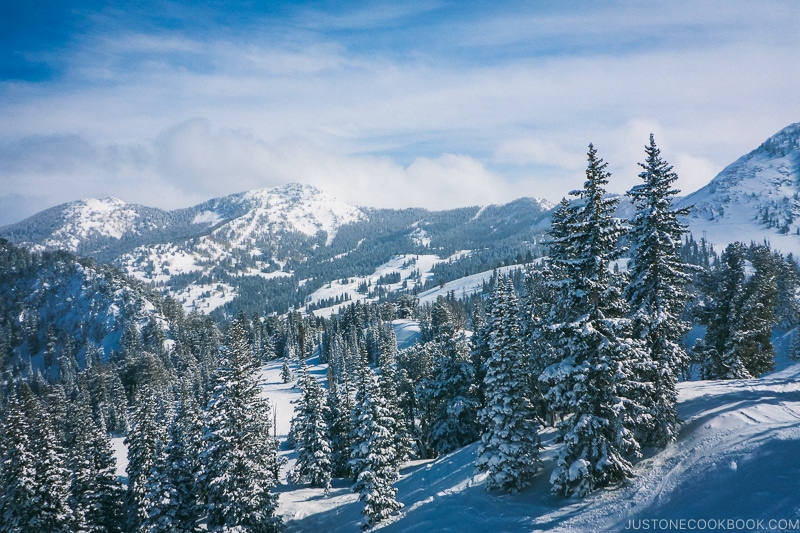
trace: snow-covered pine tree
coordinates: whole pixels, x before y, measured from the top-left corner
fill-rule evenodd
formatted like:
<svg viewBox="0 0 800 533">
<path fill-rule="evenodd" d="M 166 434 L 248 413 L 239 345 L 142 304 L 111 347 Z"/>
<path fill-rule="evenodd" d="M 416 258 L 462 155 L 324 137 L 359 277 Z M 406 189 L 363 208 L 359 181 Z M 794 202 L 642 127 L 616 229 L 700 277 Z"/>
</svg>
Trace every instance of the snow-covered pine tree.
<svg viewBox="0 0 800 533">
<path fill-rule="evenodd" d="M 206 496 L 207 526 L 210 532 L 232 531 L 275 532 L 282 530 L 282 519 L 276 515 L 277 496 L 270 491 L 278 482 L 279 461 L 277 455 L 277 442 L 270 433 L 271 424 L 270 405 L 260 397 L 256 362 L 249 345 L 246 328 L 238 321 L 234 321 L 229 328 L 225 346 L 215 378 L 216 384 L 207 408 L 204 448 L 201 457 L 203 466 L 202 483 Z"/>
<path fill-rule="evenodd" d="M 703 377 L 707 379 L 744 379 L 758 376 L 772 369 L 774 365 L 774 350 L 770 338 L 776 320 L 775 311 L 777 296 L 775 261 L 765 246 L 754 246 L 750 254 L 755 273 L 748 279 L 746 275 L 745 264 L 748 252 L 742 243 L 731 243 L 723 253 L 720 267 L 706 275 L 703 281 L 704 302 L 698 314 L 702 323 L 708 326 L 703 340 L 696 349 L 703 364 Z"/>
<path fill-rule="evenodd" d="M 637 435 L 642 445 L 663 446 L 675 440 L 680 422 L 677 411 L 677 382 L 679 373 L 688 360 L 681 338 L 689 330 L 689 324 L 680 318 L 689 298 L 686 288 L 691 279 L 688 268 L 679 255 L 682 237 L 688 228 L 678 218 L 689 214 L 690 208 L 674 208 L 672 202 L 678 191 L 672 187 L 678 177 L 663 159 L 651 133 L 644 163 L 638 163 L 643 170 L 639 175 L 643 183 L 634 187 L 627 193 L 637 210 L 631 221 L 628 235 L 630 246 L 630 260 L 628 264 L 629 282 L 625 289 L 634 335 L 643 340 L 648 359 L 640 365 L 644 371 L 640 379 L 650 385 L 640 400 L 645 411 L 637 417 L 641 423 Z"/>
<path fill-rule="evenodd" d="M 200 473 L 200 458 L 203 430 L 202 412 L 184 382 L 174 417 L 169 427 L 168 440 L 164 453 L 163 461 L 151 468 L 146 485 L 151 504 L 143 529 L 149 533 L 194 533 L 200 531 L 200 523 L 203 514 L 200 499 L 198 480 Z"/>
<path fill-rule="evenodd" d="M 305 364 L 301 366 L 302 400 L 296 409 L 305 411 L 296 418 L 303 425 L 302 430 L 298 432 L 300 437 L 296 439 L 297 461 L 287 476 L 290 483 L 299 483 L 308 482 L 313 487 L 323 488 L 327 496 L 329 490 L 333 467 L 331 459 L 331 448 L 329 432 L 326 420 L 328 416 L 322 387 L 314 376 L 310 375 Z"/>
<path fill-rule="evenodd" d="M 367 529 L 400 509 L 402 505 L 396 499 L 397 490 L 393 485 L 398 478 L 400 460 L 392 428 L 395 422 L 391 417 L 377 383 L 375 375 L 366 362 L 366 357 L 362 356 L 361 364 L 358 370 L 358 385 L 352 417 L 353 428 L 350 463 L 355 482 L 352 491 L 359 493 L 359 500 L 364 502 L 362 529 Z"/>
<path fill-rule="evenodd" d="M 469 343 L 463 333 L 456 333 L 448 305 L 442 298 L 435 303 L 432 313 L 433 337 L 430 343 L 433 355 L 433 363 L 430 376 L 422 380 L 417 388 L 420 404 L 426 407 L 426 416 L 430 419 L 422 426 L 427 430 L 425 438 L 435 454 L 445 454 L 476 440 L 479 436 L 478 416 L 479 402 Z"/>
<path fill-rule="evenodd" d="M 558 323 L 559 307 L 559 290 L 552 282 L 556 278 L 549 264 L 545 264 L 539 269 L 528 268 L 524 284 L 525 290 L 520 302 L 520 324 L 522 337 L 529 368 L 527 375 L 527 395 L 532 403 L 537 417 L 553 426 L 555 413 L 548 409 L 548 403 L 544 396 L 545 390 L 538 378 L 548 366 L 556 362 L 555 353 L 549 348 L 554 338 L 549 324 Z"/>
<path fill-rule="evenodd" d="M 94 423 L 88 398 L 85 391 L 78 390 L 69 405 L 67 414 L 65 446 L 67 457 L 67 465 L 71 473 L 69 502 L 74 516 L 73 527 L 75 531 L 82 531 L 87 533 L 120 532 L 124 530 L 124 509 L 123 505 L 124 489 L 117 479 L 116 472 L 116 462 L 111 444 L 104 429 Z"/>
<path fill-rule="evenodd" d="M 777 282 L 781 258 L 775 255 L 764 245 L 751 246 L 749 256 L 755 273 L 747 281 L 739 324 L 739 332 L 735 339 L 734 344 L 749 374 L 755 378 L 775 369 L 775 351 L 771 341 L 772 332 L 776 322 L 776 306 L 778 299 L 778 289 Z"/>
<path fill-rule="evenodd" d="M 70 530 L 73 520 L 68 501 L 69 495 L 69 473 L 67 469 L 65 451 L 57 439 L 48 415 L 41 407 L 36 397 L 26 383 L 21 383 L 11 396 L 3 412 L 0 450 L 2 465 L 0 469 L 0 522 L 3 526 L 3 531 L 57 533 Z"/>
<path fill-rule="evenodd" d="M 289 384 L 293 379 L 293 374 L 290 367 L 289 362 L 289 358 L 287 355 L 284 359 L 281 370 L 281 378 L 283 383 Z"/>
<path fill-rule="evenodd" d="M 636 362 L 645 358 L 640 342 L 630 338 L 629 321 L 624 318 L 626 308 L 610 267 L 622 252 L 617 243 L 623 232 L 620 221 L 613 217 L 618 200 L 606 197 L 605 189 L 610 175 L 606 170 L 607 166 L 590 143 L 584 189 L 570 193 L 578 198 L 573 204 L 561 203 L 551 231 L 550 264 L 561 278 L 553 283 L 563 291 L 559 303 L 563 321 L 552 326 L 558 337 L 551 348 L 560 360 L 546 369 L 540 379 L 550 387 L 546 395 L 551 408 L 573 414 L 560 424 L 560 439 L 564 444 L 551 477 L 553 492 L 583 496 L 600 487 L 630 476 L 632 466 L 627 457 L 638 455 L 639 445 L 634 436 L 634 416 L 642 410 L 633 399 L 641 395 L 636 379 Z"/>
<path fill-rule="evenodd" d="M 796 327 L 793 332 L 791 342 L 789 347 L 788 356 L 791 359 L 795 361 L 800 361 L 800 327 Z"/>
<path fill-rule="evenodd" d="M 351 415 L 354 408 L 354 403 L 349 382 L 345 380 L 337 384 L 335 380 L 329 380 L 329 387 L 327 392 L 326 401 L 331 450 L 332 477 L 347 477 L 350 473 L 349 463 L 351 450 L 351 436 L 353 432 Z M 334 375 L 330 371 L 329 376 Z"/>
<path fill-rule="evenodd" d="M 394 437 L 394 442 L 397 463 L 402 463 L 410 458 L 412 446 L 412 441 L 403 411 L 400 406 L 399 399 L 397 370 L 395 365 L 386 365 L 381 368 L 378 378 L 378 390 L 383 400 L 391 424 L 389 428 Z"/>
<path fill-rule="evenodd" d="M 126 497 L 127 522 L 129 530 L 138 530 L 143 527 L 148 517 L 149 511 L 156 503 L 151 500 L 152 491 L 147 484 L 152 475 L 150 471 L 159 471 L 163 466 L 165 449 L 168 439 L 167 429 L 169 421 L 169 415 L 163 402 L 156 392 L 147 385 L 143 385 L 137 391 L 135 409 L 132 416 L 130 432 L 125 439 L 127 447 L 128 464 L 127 468 L 128 482 Z"/>
<path fill-rule="evenodd" d="M 540 442 L 539 433 L 540 425 L 535 415 L 533 407 L 526 395 L 527 358 L 524 353 L 520 328 L 518 303 L 511 280 L 499 275 L 492 297 L 491 312 L 489 319 L 491 325 L 490 356 L 486 363 L 485 389 L 486 405 L 479 414 L 484 428 L 475 467 L 488 474 L 486 485 L 487 489 L 498 488 L 513 493 L 527 486 L 541 467 L 539 456 Z"/>
</svg>

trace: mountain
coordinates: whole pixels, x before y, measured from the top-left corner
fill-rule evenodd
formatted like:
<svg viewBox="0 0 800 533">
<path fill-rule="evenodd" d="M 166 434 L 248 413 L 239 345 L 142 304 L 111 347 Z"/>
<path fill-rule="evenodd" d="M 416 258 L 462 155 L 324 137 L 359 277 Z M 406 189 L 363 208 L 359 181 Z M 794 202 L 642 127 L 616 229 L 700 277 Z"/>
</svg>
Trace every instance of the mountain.
<svg viewBox="0 0 800 533">
<path fill-rule="evenodd" d="M 178 304 L 114 268 L 64 251 L 31 252 L 0 239 L 0 360 L 14 364 L 29 358 L 34 368 L 57 373 L 59 368 L 54 363 L 68 344 L 79 365 L 83 367 L 89 346 L 98 348 L 99 361 L 108 361 L 114 352 L 120 352 L 121 339 L 127 327 L 139 332 L 148 328 L 163 331 L 157 349 L 164 349 L 163 342 L 175 322 L 182 314 Z"/>
<path fill-rule="evenodd" d="M 211 200 L 190 208 L 167 211 L 126 203 L 115 199 L 78 201 L 52 208 L 19 223 L 0 228 L 0 237 L 35 250 L 64 249 L 113 264 L 141 281 L 163 288 L 181 301 L 187 311 L 194 309 L 227 317 L 240 311 L 266 313 L 312 304 L 318 309 L 328 299 L 377 298 L 376 291 L 355 293 L 361 284 L 373 285 L 372 275 L 401 258 L 409 257 L 401 280 L 390 289 L 385 282 L 381 290 L 423 291 L 431 286 L 541 254 L 541 237 L 548 226 L 547 217 L 551 204 L 527 197 L 507 204 L 439 211 L 356 208 L 337 200 L 312 187 L 292 184 L 276 188 L 251 191 Z M 345 282 L 338 292 L 316 293 L 336 280 Z"/>
<path fill-rule="evenodd" d="M 769 241 L 772 247 L 786 253 L 792 252 L 796 257 L 800 251 L 800 123 L 795 123 L 783 129 L 768 139 L 757 148 L 722 170 L 709 184 L 683 199 L 680 205 L 692 205 L 693 209 L 688 221 L 692 232 L 696 238 L 703 236 L 720 250 L 732 241 L 757 242 Z"/>
</svg>

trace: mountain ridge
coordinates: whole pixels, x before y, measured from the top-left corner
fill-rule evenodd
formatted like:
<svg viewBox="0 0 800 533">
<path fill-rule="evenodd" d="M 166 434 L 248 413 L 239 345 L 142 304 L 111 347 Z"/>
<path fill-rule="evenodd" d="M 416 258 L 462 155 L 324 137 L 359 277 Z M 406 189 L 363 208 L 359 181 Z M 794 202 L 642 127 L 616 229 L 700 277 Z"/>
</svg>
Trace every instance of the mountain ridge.
<svg viewBox="0 0 800 533">
<path fill-rule="evenodd" d="M 53 207 L 21 222 L 0 229 L 0 237 L 36 250 L 62 248 L 114 264 L 141 281 L 160 287 L 182 301 L 186 310 L 201 309 L 209 313 L 268 312 L 322 305 L 326 299 L 354 297 L 352 286 L 370 297 L 380 294 L 374 285 L 389 265 L 406 263 L 418 256 L 429 270 L 417 273 L 411 267 L 402 271 L 402 283 L 383 286 L 380 290 L 420 292 L 442 283 L 543 255 L 552 203 L 534 198 L 521 198 L 505 204 L 432 211 L 420 208 L 384 209 L 351 206 L 311 186 L 292 183 L 278 187 L 241 192 L 172 211 L 131 204 L 115 199 L 83 200 Z M 732 241 L 767 242 L 782 253 L 800 254 L 800 122 L 787 126 L 726 167 L 704 187 L 676 201 L 676 205 L 694 207 L 686 220 L 691 234 L 715 246 L 718 252 Z M 617 216 L 631 215 L 631 204 L 623 200 Z M 319 291 L 337 282 L 340 292 Z"/>
</svg>

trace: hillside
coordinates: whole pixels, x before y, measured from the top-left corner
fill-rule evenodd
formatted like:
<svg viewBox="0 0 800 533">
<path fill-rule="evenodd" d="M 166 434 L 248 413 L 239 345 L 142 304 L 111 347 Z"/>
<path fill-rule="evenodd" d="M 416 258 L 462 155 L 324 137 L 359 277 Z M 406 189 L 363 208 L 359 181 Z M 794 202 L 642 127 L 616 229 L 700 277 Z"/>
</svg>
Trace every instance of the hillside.
<svg viewBox="0 0 800 533">
<path fill-rule="evenodd" d="M 688 221 L 692 232 L 698 239 L 702 236 L 721 249 L 727 244 L 736 240 L 747 243 L 769 241 L 772 246 L 786 254 L 800 252 L 800 123 L 795 123 L 783 129 L 768 139 L 753 151 L 743 156 L 720 172 L 709 184 L 683 199 L 681 204 L 694 206 Z"/>
<path fill-rule="evenodd" d="M 727 520 L 741 520 L 739 530 L 793 530 L 790 524 L 800 525 L 800 508 L 794 495 L 800 491 L 800 467 L 794 458 L 800 441 L 800 364 L 783 362 L 780 370 L 756 380 L 687 382 L 679 385 L 679 413 L 685 422 L 678 442 L 657 453 L 650 452 L 636 465 L 635 476 L 623 485 L 599 491 L 582 500 L 550 495 L 549 475 L 555 450 L 553 429 L 543 434 L 545 466 L 533 487 L 514 495 L 485 491 L 483 476 L 474 473 L 476 443 L 432 461 L 417 461 L 406 465 L 396 486 L 404 510 L 377 529 L 388 532 L 449 531 L 455 532 L 618 531 L 629 529 L 673 530 L 693 527 L 689 520 L 706 520 L 704 528 L 693 522 L 695 529 L 732 529 Z M 359 529 L 361 504 L 350 490 L 349 480 L 336 480 L 328 498 L 318 489 L 289 485 L 280 485 L 280 512 L 286 523 L 286 532 L 350 532 Z M 279 377 L 281 362 L 268 365 L 264 373 L 264 396 L 278 400 L 278 413 L 286 417 L 287 410 L 279 408 L 292 401 Z M 279 422 L 279 427 L 288 428 L 288 421 Z M 318 376 L 324 377 L 324 367 L 319 367 Z"/>
</svg>

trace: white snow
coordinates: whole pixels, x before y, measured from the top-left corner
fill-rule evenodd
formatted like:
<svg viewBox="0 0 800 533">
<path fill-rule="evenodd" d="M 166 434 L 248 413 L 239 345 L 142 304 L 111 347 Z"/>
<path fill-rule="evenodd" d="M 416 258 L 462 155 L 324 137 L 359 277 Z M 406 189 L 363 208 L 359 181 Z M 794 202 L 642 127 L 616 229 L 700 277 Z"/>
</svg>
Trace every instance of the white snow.
<svg viewBox="0 0 800 533">
<path fill-rule="evenodd" d="M 416 286 L 420 287 L 434 276 L 433 269 L 436 264 L 449 261 L 454 261 L 470 254 L 469 250 L 462 250 L 444 259 L 432 254 L 405 254 L 396 256 L 376 268 L 372 275 L 347 278 L 346 280 L 335 280 L 312 293 L 307 299 L 306 304 L 314 304 L 327 299 L 343 298 L 347 293 L 349 301 L 336 305 L 319 309 L 313 311 L 315 316 L 328 317 L 355 301 L 376 301 L 376 298 L 371 298 L 357 291 L 360 285 L 367 283 L 370 289 L 374 289 L 381 277 L 395 272 L 400 274 L 400 281 L 395 283 L 383 285 L 387 290 L 398 291 L 405 289 L 411 291 Z M 419 279 L 414 279 L 415 274 L 419 274 Z M 431 289 L 437 291 L 440 289 Z M 490 271 L 487 276 L 491 275 Z"/>
<path fill-rule="evenodd" d="M 417 461 L 406 464 L 396 485 L 404 510 L 375 528 L 387 532 L 521 532 L 544 531 L 569 532 L 642 530 L 644 520 L 651 530 L 662 530 L 689 529 L 690 520 L 696 530 L 699 521 L 707 529 L 722 529 L 716 521 L 739 520 L 764 524 L 760 530 L 778 530 L 779 521 L 793 520 L 800 527 L 800 504 L 795 496 L 800 490 L 800 462 L 795 459 L 800 445 L 800 364 L 782 364 L 783 369 L 758 380 L 693 382 L 679 384 L 679 409 L 685 423 L 678 442 L 661 451 L 646 450 L 646 457 L 636 464 L 634 477 L 622 485 L 597 491 L 584 499 L 567 499 L 550 493 L 549 477 L 557 447 L 554 429 L 548 429 L 542 434 L 544 468 L 531 487 L 515 495 L 485 491 L 484 475 L 476 475 L 473 465 L 478 444 L 471 445 L 433 461 Z M 286 532 L 357 532 L 363 505 L 349 489 L 350 480 L 334 480 L 330 496 L 304 485 L 282 485 L 277 488 L 280 500 L 279 512 L 286 522 Z M 291 392 L 279 382 L 279 362 L 266 371 L 275 375 L 263 392 L 266 397 L 278 396 L 280 405 L 289 405 Z M 395 321 L 396 326 L 410 323 Z"/>
<path fill-rule="evenodd" d="M 495 270 L 478 273 L 445 283 L 443 287 L 436 287 L 423 292 L 418 295 L 420 303 L 434 303 L 439 296 L 446 296 L 449 292 L 454 292 L 457 298 L 474 294 L 481 292 L 484 283 L 490 279 Z M 520 265 L 511 265 L 498 268 L 496 272 L 505 274 L 524 267 Z"/>
<path fill-rule="evenodd" d="M 116 475 L 119 477 L 126 478 L 127 474 L 126 470 L 128 465 L 127 448 L 125 444 L 125 437 L 114 437 L 110 439 L 116 463 Z"/>
<path fill-rule="evenodd" d="M 239 242 L 258 228 L 275 228 L 279 227 L 296 231 L 313 237 L 320 231 L 325 231 L 327 235 L 327 246 L 333 241 L 340 226 L 367 218 L 362 211 L 325 194 L 313 187 L 293 184 L 273 189 L 263 189 L 246 192 L 240 195 L 242 201 L 251 204 L 251 208 L 247 214 L 229 224 L 240 236 Z"/>
<path fill-rule="evenodd" d="M 53 231 L 50 237 L 44 241 L 44 247 L 51 248 L 62 248 L 75 252 L 82 242 L 90 238 L 99 237 L 109 237 L 118 239 L 127 233 L 132 232 L 136 221 L 139 216 L 135 210 L 123 201 L 115 198 L 89 199 L 73 202 L 66 205 L 62 213 L 63 219 L 62 225 Z"/>
</svg>

